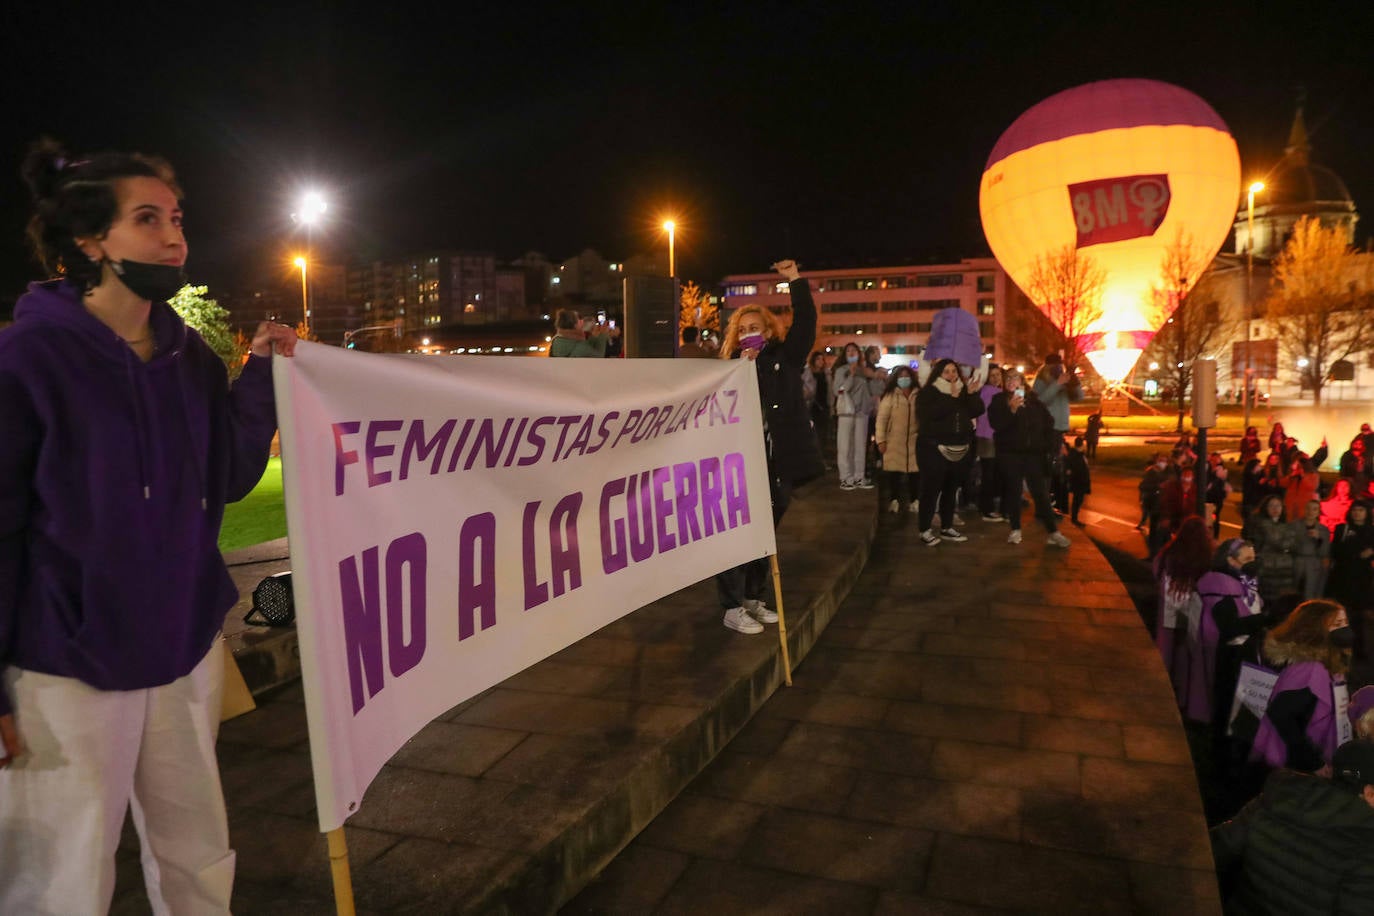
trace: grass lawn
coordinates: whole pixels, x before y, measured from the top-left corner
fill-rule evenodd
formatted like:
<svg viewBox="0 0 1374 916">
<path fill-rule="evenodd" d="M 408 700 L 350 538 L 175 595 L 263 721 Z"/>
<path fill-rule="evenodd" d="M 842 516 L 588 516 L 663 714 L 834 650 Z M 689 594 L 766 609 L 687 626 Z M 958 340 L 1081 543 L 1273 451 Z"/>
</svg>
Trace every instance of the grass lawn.
<svg viewBox="0 0 1374 916">
<path fill-rule="evenodd" d="M 286 536 L 287 532 L 283 494 L 281 464 L 280 457 L 270 459 L 262 479 L 250 494 L 239 502 L 226 506 L 219 544 L 221 550 L 226 552 Z"/>
</svg>

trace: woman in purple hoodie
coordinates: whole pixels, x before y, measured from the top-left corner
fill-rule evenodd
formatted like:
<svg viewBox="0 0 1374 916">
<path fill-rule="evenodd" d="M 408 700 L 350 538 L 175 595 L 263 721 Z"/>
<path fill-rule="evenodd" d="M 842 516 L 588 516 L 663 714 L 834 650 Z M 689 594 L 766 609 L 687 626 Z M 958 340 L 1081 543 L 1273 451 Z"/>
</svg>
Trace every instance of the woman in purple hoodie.
<svg viewBox="0 0 1374 916">
<path fill-rule="evenodd" d="M 223 661 L 218 632 L 236 594 L 216 545 L 225 503 L 245 496 L 263 473 L 276 424 L 269 364 L 273 351 L 290 356 L 296 339 L 292 329 L 264 322 L 252 338 L 252 354 L 231 391 L 223 363 L 166 302 L 182 286 L 187 252 L 177 186 L 165 161 L 111 152 L 73 160 L 47 140 L 35 146 L 23 168 L 35 205 L 28 231 L 40 261 L 61 279 L 32 284 L 16 306 L 14 325 L 0 337 L 0 641 L 0 912 L 99 913 L 108 909 L 113 888 L 115 849 L 130 805 L 142 844 L 148 894 L 157 912 L 227 912 L 234 867 L 215 755 Z"/>
</svg>

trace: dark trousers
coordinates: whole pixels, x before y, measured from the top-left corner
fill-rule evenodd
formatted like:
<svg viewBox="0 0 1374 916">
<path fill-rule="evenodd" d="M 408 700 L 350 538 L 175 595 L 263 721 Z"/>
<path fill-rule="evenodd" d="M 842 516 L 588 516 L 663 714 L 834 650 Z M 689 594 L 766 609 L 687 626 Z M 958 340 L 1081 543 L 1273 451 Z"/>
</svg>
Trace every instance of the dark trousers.
<svg viewBox="0 0 1374 916">
<path fill-rule="evenodd" d="M 940 528 L 952 528 L 957 488 L 960 482 L 959 465 L 944 458 L 935 443 L 918 439 L 917 450 L 920 484 L 918 522 L 921 532 L 930 529 L 938 505 L 941 520 Z"/>
<path fill-rule="evenodd" d="M 743 606 L 744 600 L 762 600 L 766 597 L 770 576 L 770 563 L 768 557 L 763 556 L 717 574 L 715 578 L 719 600 L 722 608 L 727 609 Z M 792 489 L 789 482 L 770 476 L 770 494 L 772 502 L 773 520 L 776 527 L 790 503 Z"/>
<path fill-rule="evenodd" d="M 1044 469 L 1044 459 L 1038 455 L 1014 453 L 997 456 L 1003 487 L 1002 513 L 1008 518 L 1012 531 L 1021 529 L 1022 513 L 1021 497 L 1023 484 L 1030 492 L 1033 501 L 1035 513 L 1050 533 L 1057 531 L 1057 519 L 1051 507 Z"/>
<path fill-rule="evenodd" d="M 1051 463 L 1050 474 L 1051 478 L 1049 483 L 1053 493 L 1055 506 L 1062 513 L 1068 506 L 1068 484 L 1065 466 L 1061 451 L 1056 449 L 1056 459 Z M 1058 430 L 1054 433 L 1057 440 L 1062 441 L 1066 433 Z"/>
<path fill-rule="evenodd" d="M 1085 499 L 1086 493 L 1078 490 L 1071 490 L 1070 495 L 1070 516 L 1072 521 L 1079 522 L 1079 513 L 1083 505 Z"/>
<path fill-rule="evenodd" d="M 1002 495 L 1002 487 L 996 458 L 979 458 L 979 464 L 981 477 L 978 495 L 978 508 L 982 515 L 988 515 L 995 511 L 995 500 Z"/>
<path fill-rule="evenodd" d="M 971 445 L 965 457 L 956 464 L 954 471 L 956 477 L 955 484 L 958 504 L 964 507 L 973 507 L 975 503 L 974 494 L 972 490 L 976 478 L 980 476 L 978 462 L 976 455 L 976 446 Z"/>
<path fill-rule="evenodd" d="M 1097 436 L 1089 438 L 1085 438 L 1085 451 L 1086 455 L 1089 460 L 1095 460 L 1097 452 L 1098 442 Z"/>
<path fill-rule="evenodd" d="M 883 475 L 883 481 L 887 499 L 899 501 L 903 508 L 918 498 L 919 488 L 919 472 L 889 471 L 884 470 Z"/>
</svg>

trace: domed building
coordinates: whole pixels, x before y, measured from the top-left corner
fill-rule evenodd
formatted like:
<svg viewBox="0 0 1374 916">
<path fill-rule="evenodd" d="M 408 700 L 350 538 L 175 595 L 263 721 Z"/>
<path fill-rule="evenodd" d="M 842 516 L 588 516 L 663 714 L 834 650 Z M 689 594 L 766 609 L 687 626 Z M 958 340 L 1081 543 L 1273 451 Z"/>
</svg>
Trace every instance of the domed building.
<svg viewBox="0 0 1374 916">
<path fill-rule="evenodd" d="M 1264 188 L 1255 194 L 1253 221 L 1253 257 L 1267 262 L 1281 251 L 1297 221 L 1304 217 L 1317 217 L 1326 226 L 1339 226 L 1345 231 L 1348 243 L 1353 245 L 1358 217 L 1353 199 L 1341 178 L 1330 169 L 1313 162 L 1301 103 L 1297 109 L 1283 158 L 1263 177 Z M 1235 254 L 1244 256 L 1251 241 L 1248 193 L 1241 201 L 1234 227 Z"/>
<path fill-rule="evenodd" d="M 1245 169 L 1245 182 L 1263 181 L 1263 188 L 1254 194 L 1252 214 L 1250 194 L 1243 189 L 1233 227 L 1234 244 L 1217 256 L 1192 294 L 1215 318 L 1214 330 L 1206 340 L 1204 354 L 1217 360 L 1219 396 L 1223 403 L 1241 403 L 1247 378 L 1254 398 L 1257 393 L 1263 404 L 1262 423 L 1274 409 L 1311 405 L 1313 396 L 1306 378 L 1309 359 L 1298 351 L 1303 345 L 1284 324 L 1267 314 L 1273 279 L 1273 266 L 1301 218 L 1318 218 L 1324 226 L 1340 228 L 1348 244 L 1354 246 L 1358 212 L 1345 182 L 1333 170 L 1314 162 L 1300 99 L 1282 156 L 1266 171 Z M 1318 442 L 1327 431 L 1337 435 L 1340 424 L 1331 412 L 1343 401 L 1351 401 L 1351 409 L 1367 415 L 1374 388 L 1374 348 L 1361 341 L 1355 351 L 1330 354 L 1320 359 L 1329 373 L 1322 392 L 1323 421 L 1330 429 L 1307 428 L 1299 438 Z M 1141 378 L 1167 384 L 1173 358 L 1165 348 L 1148 353 L 1136 370 Z M 1293 411 L 1285 415 L 1285 426 L 1317 422 L 1311 411 Z M 1374 265 L 1365 266 L 1374 254 L 1361 253 L 1353 282 L 1374 274 Z"/>
</svg>

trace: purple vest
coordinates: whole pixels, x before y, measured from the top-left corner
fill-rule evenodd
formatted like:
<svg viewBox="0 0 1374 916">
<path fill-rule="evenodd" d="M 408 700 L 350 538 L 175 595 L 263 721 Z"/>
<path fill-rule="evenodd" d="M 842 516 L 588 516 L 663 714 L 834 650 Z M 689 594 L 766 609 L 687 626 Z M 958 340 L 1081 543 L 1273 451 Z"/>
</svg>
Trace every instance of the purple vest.
<svg viewBox="0 0 1374 916">
<path fill-rule="evenodd" d="M 1187 648 L 1187 669 L 1179 681 L 1178 699 L 1180 708 L 1187 719 L 1202 723 L 1212 723 L 1217 649 L 1220 637 L 1213 615 L 1213 609 L 1225 598 L 1234 598 L 1241 616 L 1250 616 L 1259 612 L 1260 605 L 1257 596 L 1236 577 L 1220 571 L 1210 571 L 1198 579 L 1197 590 L 1202 600 L 1202 609 L 1196 638 L 1189 637 Z"/>
<path fill-rule="evenodd" d="M 1325 762 L 1330 763 L 1337 746 L 1334 686 L 1345 681 L 1343 677 L 1333 677 L 1324 665 L 1315 661 L 1291 663 L 1280 672 L 1272 693 L 1270 702 L 1284 692 L 1308 689 L 1318 701 L 1306 728 L 1306 735 L 1321 752 Z M 1252 762 L 1262 762 L 1271 768 L 1285 767 L 1288 757 L 1288 748 L 1267 715 L 1261 721 L 1249 758 Z"/>
</svg>

